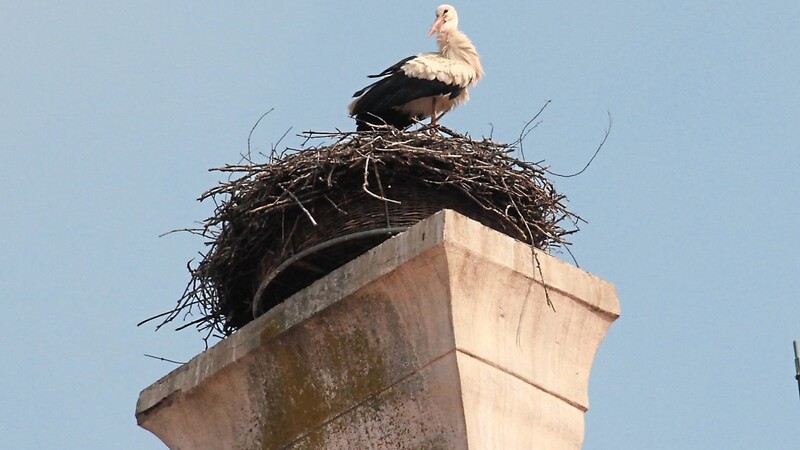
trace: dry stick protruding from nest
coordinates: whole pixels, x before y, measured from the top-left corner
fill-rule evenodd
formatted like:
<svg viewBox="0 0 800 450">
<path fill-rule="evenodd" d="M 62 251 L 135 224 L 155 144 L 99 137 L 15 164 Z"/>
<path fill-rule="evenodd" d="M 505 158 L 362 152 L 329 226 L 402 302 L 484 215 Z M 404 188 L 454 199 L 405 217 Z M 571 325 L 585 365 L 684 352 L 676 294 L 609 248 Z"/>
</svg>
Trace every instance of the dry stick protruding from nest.
<svg viewBox="0 0 800 450">
<path fill-rule="evenodd" d="M 569 178 L 574 177 L 580 175 L 586 171 L 590 165 L 594 160 L 601 150 L 606 142 L 610 134 L 613 123 L 613 119 L 609 110 L 608 115 L 608 120 L 609 118 L 608 126 L 605 131 L 604 136 L 595 151 L 593 155 L 586 164 L 580 171 L 570 174 L 566 175 L 557 173 L 547 169 L 544 170 L 551 175 L 563 178 Z"/>
<path fill-rule="evenodd" d="M 183 362 L 161 357 L 148 354 L 144 354 L 144 356 L 165 362 L 168 362 L 176 364 L 181 365 L 185 364 L 187 362 Z"/>
<path fill-rule="evenodd" d="M 540 109 L 523 127 L 518 138 L 512 145 L 515 145 L 519 147 L 520 154 L 522 157 L 523 161 L 526 160 L 523 147 L 523 142 L 530 132 L 537 128 L 541 121 L 535 123 L 531 128 L 531 125 L 542 113 L 551 102 L 551 100 L 547 100 Z"/>
<path fill-rule="evenodd" d="M 524 223 L 531 239 L 530 247 L 531 251 L 533 266 L 533 270 L 531 282 L 528 285 L 522 307 L 519 315 L 516 334 L 517 345 L 520 345 L 522 322 L 527 305 L 532 284 L 534 282 L 537 269 L 541 278 L 541 283 L 545 296 L 547 305 L 551 308 L 553 312 L 556 312 L 555 306 L 551 300 L 546 282 L 543 274 L 534 243 L 532 232 L 527 222 Z M 509 196 L 509 200 L 514 208 L 519 212 L 513 197 Z M 504 185 L 507 187 L 505 180 L 503 180 Z"/>
<path fill-rule="evenodd" d="M 368 174 L 370 155 L 367 155 L 365 162 L 364 169 L 364 180 L 362 186 L 363 191 L 372 197 L 385 202 L 389 202 L 397 204 L 401 204 L 401 202 L 396 200 L 391 199 L 375 194 L 369 190 Z"/>
<path fill-rule="evenodd" d="M 613 124 L 613 119 L 609 110 L 608 113 L 608 126 L 605 131 L 602 139 L 591 158 L 590 158 L 586 164 L 580 171 L 567 175 L 554 172 L 545 168 L 545 172 L 551 175 L 563 178 L 571 178 L 580 175 L 586 171 L 604 146 L 610 134 Z M 569 247 L 565 245 L 565 249 L 572 259 L 576 267 L 580 267 L 580 265 Z"/>
<path fill-rule="evenodd" d="M 296 196 L 289 190 L 285 190 L 285 191 L 295 202 L 298 206 L 306 215 L 314 226 L 317 226 L 318 224 L 312 215 L 308 210 Z"/>
<path fill-rule="evenodd" d="M 251 149 L 251 138 L 254 132 L 261 120 L 272 112 L 275 108 L 270 108 L 269 110 L 260 116 L 251 129 L 248 135 L 247 142 L 247 155 L 245 158 L 248 162 L 252 162 Z"/>
</svg>

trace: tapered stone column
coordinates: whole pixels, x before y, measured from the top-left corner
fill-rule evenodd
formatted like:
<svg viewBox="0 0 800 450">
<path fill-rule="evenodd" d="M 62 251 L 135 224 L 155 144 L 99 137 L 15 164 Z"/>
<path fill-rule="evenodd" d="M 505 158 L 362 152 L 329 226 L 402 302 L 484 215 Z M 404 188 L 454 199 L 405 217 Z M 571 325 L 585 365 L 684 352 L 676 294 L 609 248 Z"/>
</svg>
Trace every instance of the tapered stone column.
<svg viewBox="0 0 800 450">
<path fill-rule="evenodd" d="M 355 449 L 359 448 L 524 449 L 579 449 L 583 443 L 589 374 L 596 351 L 611 323 L 619 316 L 619 304 L 612 284 L 538 251 L 544 282 L 535 267 L 530 247 L 451 211 L 441 211 L 323 278 L 141 392 L 136 411 L 138 423 L 155 434 L 172 449 Z M 546 305 L 545 286 L 556 311 Z"/>
</svg>

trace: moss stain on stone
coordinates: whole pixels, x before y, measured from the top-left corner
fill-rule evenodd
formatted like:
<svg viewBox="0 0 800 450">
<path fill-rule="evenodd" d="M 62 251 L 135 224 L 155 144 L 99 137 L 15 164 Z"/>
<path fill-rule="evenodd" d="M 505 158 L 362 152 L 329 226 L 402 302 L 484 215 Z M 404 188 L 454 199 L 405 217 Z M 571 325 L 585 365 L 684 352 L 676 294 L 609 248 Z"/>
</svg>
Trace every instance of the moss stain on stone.
<svg viewBox="0 0 800 450">
<path fill-rule="evenodd" d="M 260 344 L 262 347 L 280 335 L 285 329 L 284 320 L 282 311 L 273 310 L 264 317 L 264 322 L 261 327 L 261 330 L 259 334 Z"/>
<path fill-rule="evenodd" d="M 341 324 L 350 322 L 334 317 L 341 312 L 334 311 L 332 316 L 318 316 L 285 332 L 278 340 L 272 335 L 274 328 L 265 331 L 261 338 L 270 341 L 265 355 L 267 367 L 273 374 L 267 377 L 264 387 L 267 417 L 262 426 L 262 449 L 278 449 L 294 441 L 305 433 L 310 441 L 303 444 L 316 448 L 325 448 L 326 430 L 317 430 L 325 421 L 383 389 L 387 383 L 387 371 L 380 343 L 371 330 L 366 327 L 342 328 Z M 363 298 L 358 301 L 374 301 L 375 299 Z"/>
</svg>

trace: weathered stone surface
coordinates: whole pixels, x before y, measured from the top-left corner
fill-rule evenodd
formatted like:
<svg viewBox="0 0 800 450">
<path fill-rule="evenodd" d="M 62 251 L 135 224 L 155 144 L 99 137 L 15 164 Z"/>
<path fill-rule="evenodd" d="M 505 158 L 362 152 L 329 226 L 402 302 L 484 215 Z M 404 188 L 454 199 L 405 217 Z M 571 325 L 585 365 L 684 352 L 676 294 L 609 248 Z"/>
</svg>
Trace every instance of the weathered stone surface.
<svg viewBox="0 0 800 450">
<path fill-rule="evenodd" d="M 588 377 L 595 352 L 611 323 L 620 315 L 614 288 L 602 280 L 547 255 L 536 253 L 555 312 L 547 305 L 544 288 L 529 247 L 451 211 L 441 211 L 320 280 L 143 391 L 137 405 L 137 421 L 174 449 L 450 448 L 499 449 L 528 448 L 578 449 L 583 441 L 583 413 L 588 407 Z"/>
</svg>

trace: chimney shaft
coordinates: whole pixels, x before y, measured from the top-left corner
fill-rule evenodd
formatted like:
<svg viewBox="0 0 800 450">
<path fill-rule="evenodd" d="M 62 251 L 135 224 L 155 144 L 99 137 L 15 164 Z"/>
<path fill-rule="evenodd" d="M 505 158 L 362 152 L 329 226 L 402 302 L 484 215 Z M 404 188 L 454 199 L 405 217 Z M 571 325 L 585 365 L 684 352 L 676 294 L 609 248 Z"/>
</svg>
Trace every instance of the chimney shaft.
<svg viewBox="0 0 800 450">
<path fill-rule="evenodd" d="M 611 324 L 620 314 L 613 285 L 543 253 L 537 253 L 545 283 L 535 268 L 530 247 L 447 209 L 438 213 L 324 277 L 143 391 L 137 405 L 137 422 L 174 449 L 425 448 L 483 449 L 490 448 L 580 449 L 584 435 L 584 413 L 588 407 L 588 380 L 595 352 Z M 545 286 L 555 306 L 555 312 L 546 303 Z"/>
</svg>

